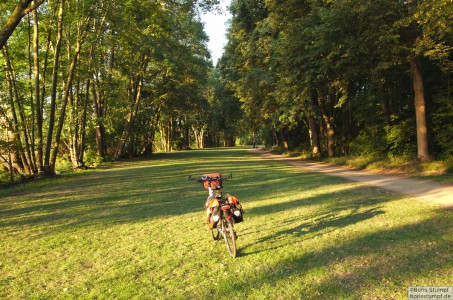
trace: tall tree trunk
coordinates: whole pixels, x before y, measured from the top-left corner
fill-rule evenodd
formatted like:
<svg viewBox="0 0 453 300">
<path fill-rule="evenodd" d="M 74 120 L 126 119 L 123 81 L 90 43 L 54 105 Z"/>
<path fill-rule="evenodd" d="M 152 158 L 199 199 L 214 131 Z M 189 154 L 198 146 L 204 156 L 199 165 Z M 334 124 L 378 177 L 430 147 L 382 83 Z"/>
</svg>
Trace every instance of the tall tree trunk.
<svg viewBox="0 0 453 300">
<path fill-rule="evenodd" d="M 273 128 L 272 128 L 273 144 L 273 146 L 277 147 L 281 146 L 280 145 L 277 133 L 275 129 Z"/>
<path fill-rule="evenodd" d="M 42 174 L 44 172 L 43 167 L 43 110 L 40 98 L 40 82 L 39 78 L 40 74 L 39 70 L 39 51 L 38 47 L 39 43 L 39 34 L 38 19 L 36 9 L 33 12 L 34 25 L 33 26 L 33 55 L 34 59 L 33 64 L 34 88 L 34 96 L 36 116 L 37 142 L 37 155 L 36 162 L 38 174 Z"/>
<path fill-rule="evenodd" d="M 386 123 L 389 124 L 391 123 L 391 118 L 390 103 L 389 99 L 388 90 L 385 83 L 381 83 L 379 87 L 379 91 L 381 104 L 382 112 Z"/>
<path fill-rule="evenodd" d="M 166 129 L 163 123 L 161 122 L 159 125 L 160 136 L 162 149 L 165 153 L 167 148 L 166 141 L 167 141 L 166 136 Z"/>
<path fill-rule="evenodd" d="M 312 153 L 315 157 L 320 155 L 320 146 L 319 135 L 317 125 L 314 116 L 309 116 L 308 119 L 309 128 L 310 142 L 312 149 Z"/>
<path fill-rule="evenodd" d="M 155 133 L 159 123 L 160 117 L 160 113 L 161 107 L 159 106 L 156 110 L 154 117 L 151 118 L 150 123 L 149 137 L 145 146 L 145 150 L 144 154 L 152 154 L 153 150 L 153 147 L 155 139 Z"/>
<path fill-rule="evenodd" d="M 322 92 L 321 88 L 319 88 L 318 91 L 318 97 L 319 107 L 325 123 L 326 127 L 328 156 L 330 157 L 334 157 L 335 155 L 335 132 L 334 127 L 333 116 L 327 111 L 325 102 L 326 100 Z"/>
<path fill-rule="evenodd" d="M 17 166 L 19 166 L 22 173 L 24 169 L 27 174 L 32 174 L 29 164 L 28 166 L 27 158 L 24 147 L 25 143 L 22 138 L 20 130 L 20 125 L 17 110 L 19 110 L 19 115 L 21 109 L 19 105 L 20 99 L 19 101 L 17 91 L 15 85 L 15 77 L 13 72 L 11 63 L 9 58 L 8 49 L 6 46 L 3 49 L 4 63 L 6 83 L 6 91 L 7 97 L 9 101 L 11 112 L 12 118 L 10 127 L 15 139 L 15 144 L 19 147 L 16 151 Z M 16 105 L 14 99 L 16 95 L 18 107 L 16 110 Z M 26 137 L 24 135 L 24 140 Z"/>
<path fill-rule="evenodd" d="M 34 161 L 34 156 L 32 153 L 33 151 L 30 144 L 31 137 L 26 119 L 25 112 L 22 102 L 23 97 L 20 95 L 19 90 L 17 86 L 17 80 L 16 76 L 15 71 L 9 57 L 8 50 L 7 46 L 4 46 L 4 52 L 5 60 L 7 69 L 10 74 L 10 83 L 12 88 L 13 94 L 13 100 L 15 97 L 19 119 L 18 128 L 17 128 L 21 134 L 23 138 L 21 146 L 24 152 L 25 158 L 24 165 L 27 170 L 28 174 L 32 175 L 37 173 L 36 167 Z"/>
<path fill-rule="evenodd" d="M 74 169 L 79 169 L 83 167 L 81 162 L 79 160 L 79 146 L 80 142 L 79 138 L 80 132 L 80 117 L 79 119 L 80 111 L 79 103 L 80 99 L 80 80 L 77 80 L 76 87 L 76 91 L 75 92 L 71 89 L 69 100 L 70 108 L 70 112 L 69 116 L 70 120 L 69 124 L 70 130 L 70 146 L 69 144 L 71 162 Z"/>
<path fill-rule="evenodd" d="M 417 146 L 418 158 L 422 161 L 429 161 L 430 159 L 428 149 L 427 127 L 426 122 L 426 113 L 424 92 L 423 79 L 418 55 L 417 57 L 413 49 L 408 58 L 410 65 L 413 84 L 414 96 L 414 101 L 416 118 Z M 412 33 L 411 37 L 415 37 L 409 42 L 415 43 L 417 37 L 420 36 L 418 25 L 416 22 L 412 22 L 409 26 L 409 28 Z M 409 18 L 417 12 L 417 0 L 407 0 Z"/>
<path fill-rule="evenodd" d="M 204 134 L 204 129 L 203 126 L 200 130 L 199 134 L 200 148 L 201 149 L 203 149 L 205 147 Z"/>
<path fill-rule="evenodd" d="M 58 72 L 60 65 L 60 58 L 62 39 L 63 15 L 63 8 L 64 0 L 59 0 L 59 7 L 57 27 L 57 37 L 55 49 L 54 54 L 54 61 L 52 75 L 52 80 L 51 97 L 49 118 L 48 129 L 45 152 L 44 163 L 44 169 L 45 173 L 51 175 L 55 173 L 53 168 L 51 164 L 51 154 L 53 134 L 55 123 L 56 98 L 57 96 Z"/>
<path fill-rule="evenodd" d="M 279 132 L 282 143 L 283 146 L 285 150 L 289 150 L 289 147 L 288 142 L 283 130 L 281 129 L 280 128 Z"/>
<path fill-rule="evenodd" d="M 312 149 L 312 154 L 315 156 L 319 156 L 321 152 L 320 147 L 319 129 L 316 120 L 316 112 L 315 103 L 317 99 L 316 89 L 311 94 L 309 101 L 309 105 L 308 120 L 309 130 L 310 142 Z"/>
<path fill-rule="evenodd" d="M 106 137 L 105 136 L 106 132 L 105 128 L 106 106 L 107 105 L 106 96 L 104 89 L 105 84 L 102 82 L 107 82 L 107 85 L 111 84 L 112 80 L 113 67 L 115 62 L 115 57 L 114 53 L 115 51 L 114 46 L 110 49 L 109 70 L 108 74 L 106 74 L 99 68 L 93 72 L 96 79 L 92 89 L 93 107 L 96 127 L 95 128 L 95 136 L 97 156 L 104 158 L 106 156 L 105 141 Z M 94 29 L 99 35 L 103 34 L 100 31 L 102 30 L 105 18 L 100 21 L 102 22 L 94 22 Z M 93 61 L 96 48 L 96 44 L 93 44 L 90 51 L 90 60 Z M 101 64 L 105 63 L 104 55 L 102 52 L 100 55 Z"/>
<path fill-rule="evenodd" d="M 57 156 L 59 148 L 60 140 L 65 118 L 66 110 L 70 93 L 72 86 L 72 82 L 79 55 L 81 50 L 81 46 L 83 43 L 87 33 L 87 31 L 83 31 L 79 37 L 76 43 L 76 47 L 73 59 L 70 66 L 67 80 L 65 85 L 65 89 L 63 95 L 62 103 L 58 125 L 56 134 L 55 139 L 55 143 L 53 148 L 51 166 L 52 170 L 54 170 Z"/>
<path fill-rule="evenodd" d="M 171 116 L 170 119 L 168 123 L 167 132 L 167 141 L 166 143 L 167 147 L 166 152 L 171 152 L 172 150 L 172 138 L 173 140 L 172 131 L 173 133 L 172 126 L 173 128 L 172 123 L 173 119 Z"/>
<path fill-rule="evenodd" d="M 134 85 L 133 99 L 133 103 L 130 110 L 127 123 L 124 129 L 120 139 L 117 145 L 116 151 L 114 157 L 115 159 L 119 159 L 123 152 L 125 144 L 127 140 L 131 135 L 135 119 L 137 115 L 141 99 L 141 95 L 143 83 L 144 75 L 146 71 L 148 65 L 148 61 L 149 57 L 145 54 L 141 63 L 140 69 L 140 73 L 137 77 L 137 79 Z"/>
<path fill-rule="evenodd" d="M 416 117 L 417 141 L 418 158 L 422 161 L 429 161 L 430 159 L 428 149 L 427 127 L 426 120 L 426 113 L 424 91 L 423 80 L 421 71 L 417 57 L 410 56 L 409 60 L 411 67 L 411 72 L 413 81 L 414 97 L 414 101 Z"/>
<path fill-rule="evenodd" d="M 104 113 L 103 102 L 104 104 L 103 94 L 101 90 L 100 83 L 98 80 L 97 82 L 99 93 L 97 93 L 95 88 L 92 89 L 93 105 L 93 109 L 95 120 L 96 127 L 95 128 L 95 136 L 97 156 L 101 157 L 105 157 L 104 146 L 104 142 L 105 130 L 103 118 L 104 116 L 103 111 Z"/>
<path fill-rule="evenodd" d="M 86 92 L 83 105 L 82 118 L 81 122 L 80 135 L 80 143 L 78 151 L 79 152 L 78 159 L 82 166 L 83 167 L 85 167 L 84 158 L 85 149 L 86 145 L 86 130 L 87 116 L 89 99 L 90 87 L 90 79 L 88 79 L 86 85 Z"/>
<path fill-rule="evenodd" d="M 40 100 L 40 109 L 37 108 L 37 112 L 40 116 L 41 122 L 41 146 L 38 145 L 42 152 L 40 160 L 42 164 L 41 173 L 46 174 L 46 166 L 44 162 L 45 158 L 44 140 L 44 133 L 43 129 L 44 119 L 44 106 L 46 94 L 47 68 L 49 60 L 49 56 L 51 44 L 53 19 L 52 19 L 48 30 L 47 41 L 45 52 L 43 68 L 42 69 L 42 82 Z"/>
<path fill-rule="evenodd" d="M 32 57 L 34 58 L 34 54 L 32 52 L 32 38 L 31 27 L 32 29 L 31 20 L 32 16 L 28 15 L 28 44 L 29 78 L 30 104 L 30 118 L 31 116 L 30 125 L 30 149 L 31 159 L 33 163 L 34 174 L 38 173 L 38 170 L 36 160 L 36 153 L 35 149 L 36 149 L 35 143 L 36 139 L 35 134 L 36 130 L 35 125 L 36 125 L 35 116 L 35 105 L 33 77 L 33 71 L 34 59 L 32 63 Z M 34 32 L 34 26 L 33 29 Z"/>
</svg>

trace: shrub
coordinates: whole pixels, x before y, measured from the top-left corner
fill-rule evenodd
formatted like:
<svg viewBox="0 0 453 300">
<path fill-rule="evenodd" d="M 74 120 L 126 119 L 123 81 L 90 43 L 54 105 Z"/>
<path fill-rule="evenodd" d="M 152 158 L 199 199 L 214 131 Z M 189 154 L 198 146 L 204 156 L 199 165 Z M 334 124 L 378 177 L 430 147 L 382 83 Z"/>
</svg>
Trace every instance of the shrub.
<svg viewBox="0 0 453 300">
<path fill-rule="evenodd" d="M 104 162 L 104 160 L 100 155 L 99 157 L 94 149 L 89 149 L 85 152 L 84 159 L 85 165 L 90 166 L 96 167 L 97 166 Z"/>
<path fill-rule="evenodd" d="M 350 144 L 350 149 L 351 155 L 356 156 L 362 155 L 369 156 L 381 155 L 387 151 L 387 143 L 385 138 L 383 135 L 382 129 L 377 126 L 374 126 L 369 128 L 363 129 L 359 134 Z"/>
<path fill-rule="evenodd" d="M 397 155 L 410 156 L 416 153 L 416 142 L 415 127 L 414 123 L 412 119 L 408 119 L 403 121 L 396 125 L 388 125 L 384 127 L 385 133 L 385 142 L 388 148 L 388 155 Z"/>
</svg>

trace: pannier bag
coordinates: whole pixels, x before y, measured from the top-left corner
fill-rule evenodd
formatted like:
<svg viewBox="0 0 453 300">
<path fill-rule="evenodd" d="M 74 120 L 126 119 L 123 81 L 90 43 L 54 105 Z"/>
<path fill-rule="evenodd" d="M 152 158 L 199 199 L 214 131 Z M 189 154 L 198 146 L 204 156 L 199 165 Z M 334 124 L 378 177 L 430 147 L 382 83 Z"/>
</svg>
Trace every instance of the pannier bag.
<svg viewBox="0 0 453 300">
<path fill-rule="evenodd" d="M 231 207 L 232 216 L 233 216 L 234 223 L 239 223 L 243 221 L 243 214 L 244 212 L 238 198 L 235 196 L 234 196 L 228 194 L 228 201 Z"/>
<path fill-rule="evenodd" d="M 215 178 L 217 177 L 220 178 L 222 177 L 221 173 L 214 173 L 210 174 L 203 174 L 201 178 L 208 178 L 208 177 Z M 220 180 L 213 180 L 210 182 L 211 184 L 211 188 L 215 189 L 216 186 L 222 187 Z M 206 179 L 207 180 L 203 180 L 203 184 L 205 189 L 209 189 L 209 181 Z"/>
<path fill-rule="evenodd" d="M 220 213 L 218 205 L 217 207 L 213 207 L 212 211 L 209 217 L 209 226 L 210 228 L 214 228 L 216 227 L 218 222 L 220 219 Z"/>
<path fill-rule="evenodd" d="M 231 208 L 232 212 L 232 218 L 233 216 L 234 223 L 239 223 L 243 221 L 243 211 L 241 205 L 237 205 Z"/>
</svg>

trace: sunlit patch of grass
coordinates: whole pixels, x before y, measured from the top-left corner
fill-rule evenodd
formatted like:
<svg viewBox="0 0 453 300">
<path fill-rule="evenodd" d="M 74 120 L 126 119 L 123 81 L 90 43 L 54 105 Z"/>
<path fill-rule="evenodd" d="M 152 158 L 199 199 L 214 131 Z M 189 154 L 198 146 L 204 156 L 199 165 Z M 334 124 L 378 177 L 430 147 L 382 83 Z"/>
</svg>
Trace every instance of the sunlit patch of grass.
<svg viewBox="0 0 453 300">
<path fill-rule="evenodd" d="M 325 159 L 328 162 L 335 165 L 349 166 L 360 169 L 364 169 L 375 172 L 391 174 L 406 175 L 414 177 L 422 177 L 426 179 L 430 179 L 435 181 L 453 184 L 453 174 L 451 171 L 451 162 L 447 161 L 442 161 L 420 162 L 404 156 L 385 157 L 365 156 L 355 156 L 351 157 L 342 157 Z"/>
<path fill-rule="evenodd" d="M 453 184 L 453 161 L 448 159 L 444 160 L 435 160 L 428 162 L 421 162 L 410 156 L 405 155 L 399 156 L 392 155 L 384 156 L 380 156 L 375 154 L 351 156 L 342 156 L 329 158 L 325 157 L 311 157 L 308 152 L 292 151 L 283 154 L 289 157 L 294 157 L 302 159 L 313 159 L 317 161 L 322 161 L 333 165 L 346 166 L 358 169 L 379 173 L 402 175 L 419 178 L 428 179 L 447 184 Z M 275 151 L 278 155 L 284 152 Z"/>
<path fill-rule="evenodd" d="M 446 211 L 412 198 L 389 193 L 374 187 L 366 187 L 337 178 L 306 172 L 281 163 L 262 159 L 243 150 L 234 148 L 161 154 L 150 159 L 124 162 L 99 170 L 47 181 L 36 186 L 28 185 L 3 193 L 0 202 L 0 297 L 6 299 L 42 298 L 71 299 L 213 299 L 339 299 L 406 299 L 408 285 L 450 285 L 453 277 L 453 248 L 452 211 Z M 244 222 L 236 225 L 238 236 L 238 258 L 231 259 L 223 243 L 211 241 L 205 221 L 203 206 L 207 192 L 197 183 L 187 181 L 187 176 L 217 171 L 233 175 L 233 179 L 224 183 L 224 191 L 239 196 L 246 212 Z"/>
</svg>

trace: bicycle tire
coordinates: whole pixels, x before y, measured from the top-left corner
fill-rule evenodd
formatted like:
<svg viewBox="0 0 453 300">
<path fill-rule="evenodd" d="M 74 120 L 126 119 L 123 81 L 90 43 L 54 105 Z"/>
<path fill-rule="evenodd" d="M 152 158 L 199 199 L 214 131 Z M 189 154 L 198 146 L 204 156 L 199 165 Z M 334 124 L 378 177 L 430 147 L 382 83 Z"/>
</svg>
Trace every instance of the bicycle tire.
<svg viewBox="0 0 453 300">
<path fill-rule="evenodd" d="M 226 246 L 230 255 L 234 258 L 236 257 L 237 252 L 236 245 L 236 241 L 234 231 L 233 224 L 231 220 L 224 219 L 222 224 L 223 226 L 222 231 Z"/>
<path fill-rule="evenodd" d="M 220 239 L 220 232 L 218 228 L 216 227 L 214 228 L 210 228 L 211 237 L 216 241 Z"/>
</svg>

